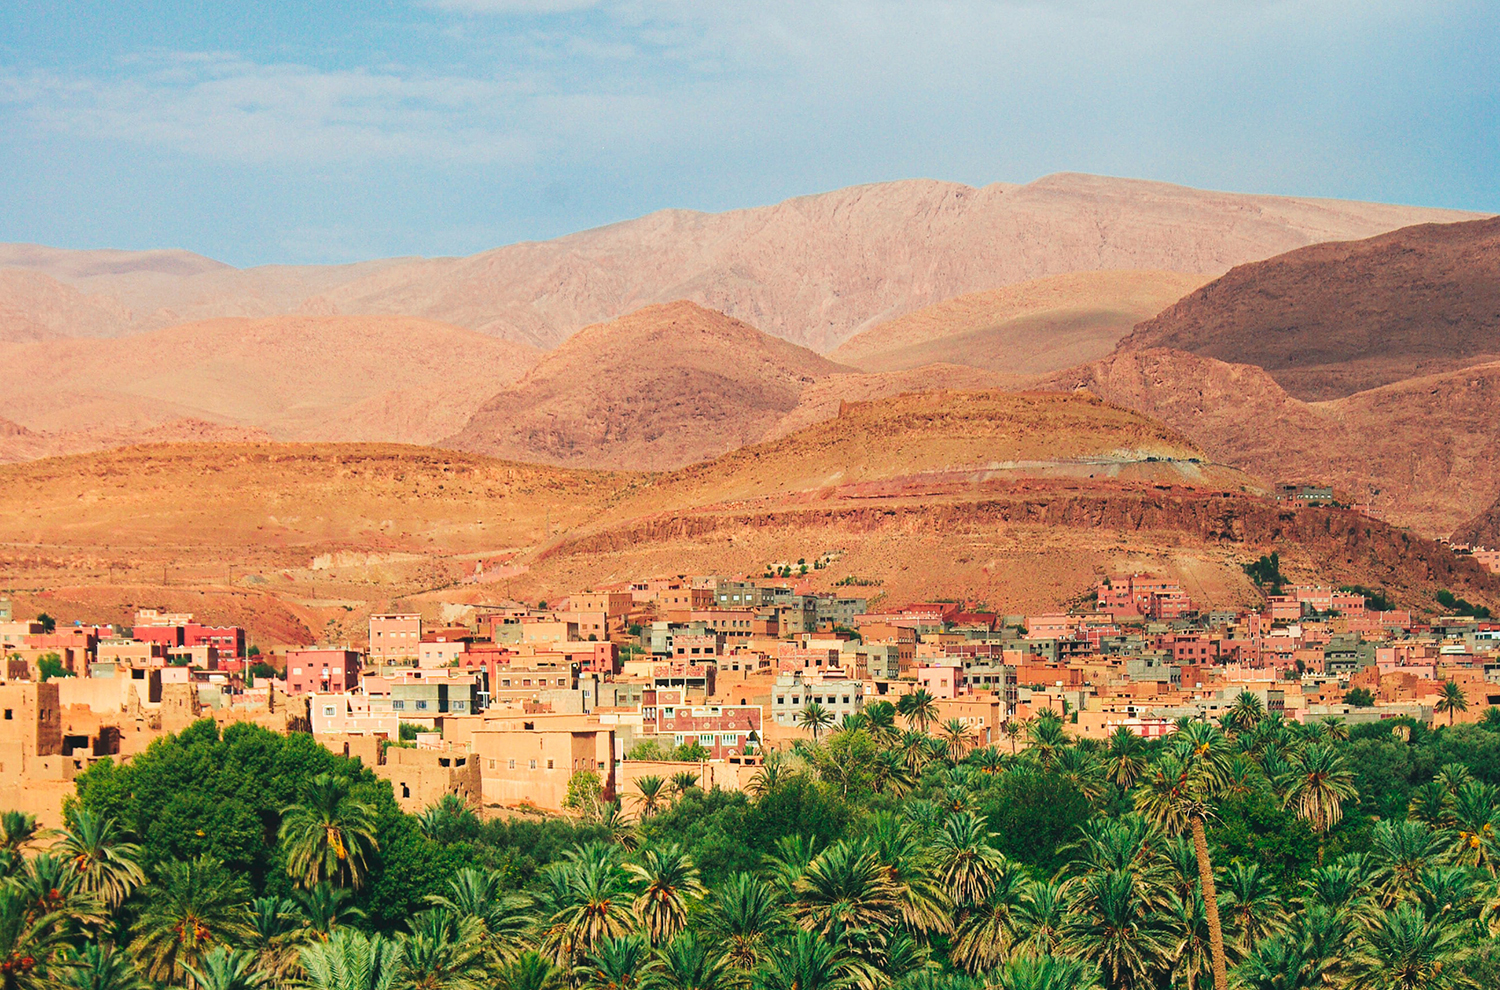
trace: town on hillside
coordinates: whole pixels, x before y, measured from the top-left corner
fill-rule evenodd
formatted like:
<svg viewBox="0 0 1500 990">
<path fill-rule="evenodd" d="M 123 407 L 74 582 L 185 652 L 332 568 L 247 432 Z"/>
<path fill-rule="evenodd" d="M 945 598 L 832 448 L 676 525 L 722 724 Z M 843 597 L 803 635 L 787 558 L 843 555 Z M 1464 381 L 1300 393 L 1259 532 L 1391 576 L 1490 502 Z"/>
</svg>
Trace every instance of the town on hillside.
<svg viewBox="0 0 1500 990">
<path fill-rule="evenodd" d="M 1050 710 L 1077 736 L 1102 739 L 1123 728 L 1148 740 L 1170 734 L 1190 720 L 1218 720 L 1247 693 L 1286 721 L 1355 723 L 1401 718 L 1448 723 L 1500 718 L 1500 623 L 1457 598 L 1452 614 L 1423 620 L 1356 591 L 1307 586 L 1273 588 L 1260 611 L 1202 611 L 1176 582 L 1140 573 L 1104 579 L 1088 606 L 1056 614 L 1005 615 L 956 601 L 873 608 L 864 598 L 798 593 L 794 581 L 680 576 L 573 594 L 563 601 L 478 608 L 463 625 L 432 627 L 417 613 L 371 615 L 366 648 L 320 644 L 261 654 L 241 628 L 203 625 L 190 615 L 141 610 L 132 628 L 56 624 L 46 615 L 19 620 L 0 601 L 0 641 L 6 660 L 0 732 L 0 803 L 56 824 L 75 777 L 102 759 L 129 760 L 158 738 L 204 718 L 304 733 L 389 780 L 403 809 L 417 810 L 452 794 L 481 809 L 568 810 L 572 793 L 630 799 L 640 779 L 690 772 L 702 787 L 746 788 L 766 752 L 858 722 L 881 701 L 961 754 L 982 746 L 1006 752 L 1025 746 L 1027 723 Z"/>
</svg>

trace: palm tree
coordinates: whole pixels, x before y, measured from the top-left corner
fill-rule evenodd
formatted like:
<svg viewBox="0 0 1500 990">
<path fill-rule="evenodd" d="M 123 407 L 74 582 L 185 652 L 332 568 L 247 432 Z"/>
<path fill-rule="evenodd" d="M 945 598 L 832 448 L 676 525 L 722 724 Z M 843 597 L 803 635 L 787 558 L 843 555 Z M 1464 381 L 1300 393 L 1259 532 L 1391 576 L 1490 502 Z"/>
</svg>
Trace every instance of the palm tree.
<svg viewBox="0 0 1500 990">
<path fill-rule="evenodd" d="M 970 974 L 976 974 L 993 968 L 1006 958 L 1017 939 L 1023 898 L 1028 886 L 1024 870 L 1020 865 L 1002 857 L 989 880 L 987 897 L 968 911 L 956 928 L 950 956 L 953 963 Z"/>
<path fill-rule="evenodd" d="M 1451 823 L 1451 809 L 1453 796 L 1440 780 L 1431 780 L 1413 789 L 1412 796 L 1408 805 L 1408 817 L 1412 820 L 1421 822 L 1433 828 L 1444 827 Z"/>
<path fill-rule="evenodd" d="M 665 794 L 667 787 L 665 779 L 658 775 L 645 775 L 634 781 L 638 794 L 636 801 L 641 819 L 650 818 L 662 810 L 666 801 Z"/>
<path fill-rule="evenodd" d="M 430 838 L 447 845 L 473 837 L 479 826 L 478 817 L 469 803 L 457 795 L 450 793 L 444 795 L 421 811 L 417 816 L 419 828 Z"/>
<path fill-rule="evenodd" d="M 1199 888 L 1210 933 L 1214 990 L 1227 990 L 1227 968 L 1218 903 L 1204 822 L 1212 812 L 1214 799 L 1222 788 L 1230 751 L 1225 739 L 1214 727 L 1196 722 L 1175 734 L 1172 750 L 1165 754 L 1150 771 L 1135 798 L 1136 811 L 1170 833 L 1191 832 L 1199 868 Z M 1110 966 L 1100 962 L 1108 981 L 1112 979 Z"/>
<path fill-rule="evenodd" d="M 602 940 L 586 961 L 575 968 L 574 975 L 580 985 L 588 990 L 635 990 L 652 986 L 655 967 L 650 948 L 639 935 L 625 934 Z"/>
<path fill-rule="evenodd" d="M 726 955 L 710 946 L 709 942 L 690 934 L 682 934 L 664 947 L 659 956 L 659 968 L 655 984 L 663 990 L 733 990 L 739 982 L 730 967 Z"/>
<path fill-rule="evenodd" d="M 873 703 L 863 709 L 867 729 L 877 741 L 886 746 L 893 745 L 901 734 L 896 722 L 897 707 L 890 702 L 882 700 Z"/>
<path fill-rule="evenodd" d="M 685 796 L 690 789 L 696 788 L 701 777 L 696 773 L 684 770 L 674 774 L 671 783 L 672 789 L 678 798 Z"/>
<path fill-rule="evenodd" d="M 1441 686 L 1439 697 L 1434 706 L 1434 714 L 1447 714 L 1449 727 L 1454 724 L 1455 713 L 1467 711 L 1468 707 L 1468 702 L 1461 687 L 1450 679 Z"/>
<path fill-rule="evenodd" d="M 32 910 L 27 898 L 10 883 L 0 884 L 0 987 L 4 990 L 31 990 L 45 986 L 48 962 L 61 950 L 66 947 L 67 919 L 58 913 L 38 914 Z"/>
<path fill-rule="evenodd" d="M 1259 697 L 1246 689 L 1238 694 L 1234 703 L 1228 714 L 1228 719 L 1232 732 L 1251 732 L 1265 716 L 1265 705 Z"/>
<path fill-rule="evenodd" d="M 772 954 L 767 965 L 756 974 L 754 985 L 757 990 L 849 990 L 853 982 L 847 959 L 831 944 L 809 931 L 798 930 Z"/>
<path fill-rule="evenodd" d="M 54 852 L 69 862 L 73 871 L 81 878 L 83 889 L 96 896 L 111 910 L 116 909 L 146 879 L 139 864 L 140 846 L 125 841 L 113 818 L 104 817 L 85 809 L 70 809 L 66 823 L 53 847 Z"/>
<path fill-rule="evenodd" d="M 395 943 L 378 935 L 369 935 L 348 927 L 339 930 L 327 942 L 315 942 L 302 949 L 300 959 L 305 975 L 304 985 L 308 990 L 392 990 L 398 971 L 397 947 Z"/>
<path fill-rule="evenodd" d="M 1265 939 L 1279 931 L 1284 919 L 1279 893 L 1265 871 L 1256 863 L 1237 861 L 1230 864 L 1225 872 L 1224 899 L 1224 914 L 1235 937 L 1241 956 L 1248 955 Z"/>
<path fill-rule="evenodd" d="M 1092 752 L 1076 747 L 1065 747 L 1057 751 L 1054 761 L 1054 770 L 1061 778 L 1069 783 L 1092 804 L 1097 806 L 1106 796 L 1108 785 L 1100 764 Z"/>
<path fill-rule="evenodd" d="M 1442 856 L 1451 839 L 1446 833 L 1435 831 L 1421 821 L 1410 820 L 1402 822 L 1382 821 L 1376 824 L 1372 838 L 1374 855 L 1381 864 L 1381 889 L 1383 906 L 1388 907 L 1414 896 L 1424 872 Z"/>
<path fill-rule="evenodd" d="M 1330 715 L 1323 718 L 1320 723 L 1325 727 L 1325 733 L 1330 740 L 1346 742 L 1350 739 L 1349 728 L 1344 718 Z"/>
<path fill-rule="evenodd" d="M 49 985 L 56 990 L 143 990 L 144 984 L 132 958 L 123 950 L 110 945 L 90 941 L 79 952 L 59 957 L 49 973 Z"/>
<path fill-rule="evenodd" d="M 274 982 L 283 983 L 298 966 L 297 953 L 307 938 L 306 920 L 291 899 L 263 897 L 253 900 L 251 907 L 251 921 L 252 935 L 248 943 L 256 955 L 256 965 Z"/>
<path fill-rule="evenodd" d="M 930 850 L 933 834 L 941 830 L 928 831 L 910 816 L 880 812 L 873 816 L 866 837 L 866 842 L 886 873 L 886 877 L 895 889 L 900 922 L 919 935 L 951 928 L 952 900 L 944 891 L 940 873 L 933 865 L 936 857 Z"/>
<path fill-rule="evenodd" d="M 203 857 L 187 862 L 171 861 L 162 865 L 158 879 L 146 887 L 143 907 L 132 929 L 135 937 L 131 947 L 147 978 L 162 983 L 183 981 L 189 974 L 189 967 L 200 967 L 205 956 L 216 946 L 233 944 L 252 939 L 249 890 L 245 882 L 214 859 Z"/>
<path fill-rule="evenodd" d="M 761 765 L 752 776 L 747 789 L 752 796 L 759 798 L 775 790 L 791 773 L 785 754 L 779 750 L 763 751 Z"/>
<path fill-rule="evenodd" d="M 1079 959 L 1044 954 L 1033 956 L 1018 956 L 1011 959 L 1002 967 L 990 975 L 988 984 L 998 990 L 1099 990 L 1101 985 L 1098 968 Z"/>
<path fill-rule="evenodd" d="M 493 990 L 563 990 L 567 985 L 564 973 L 545 957 L 535 951 L 526 950 L 511 960 L 503 962 L 493 969 Z"/>
<path fill-rule="evenodd" d="M 1066 942 L 1074 955 L 1099 966 L 1106 990 L 1119 990 L 1152 985 L 1155 974 L 1163 970 L 1171 952 L 1171 924 L 1142 900 L 1131 874 L 1117 871 L 1090 873 L 1079 880 L 1073 910 L 1066 927 Z"/>
<path fill-rule="evenodd" d="M 1494 877 L 1500 853 L 1500 799 L 1500 792 L 1492 785 L 1477 781 L 1471 781 L 1460 786 L 1454 796 L 1451 811 L 1456 840 L 1452 851 L 1455 861 L 1462 865 L 1485 868 Z"/>
<path fill-rule="evenodd" d="M 503 888 L 503 877 L 499 871 L 465 867 L 448 880 L 446 893 L 428 896 L 427 903 L 450 912 L 458 918 L 472 921 L 477 939 L 494 962 L 519 943 L 532 922 L 528 911 L 533 901 L 528 895 L 506 892 Z"/>
<path fill-rule="evenodd" d="M 932 723 L 938 719 L 937 699 L 924 688 L 919 689 L 898 699 L 897 710 L 907 721 L 908 725 L 925 734 Z"/>
<path fill-rule="evenodd" d="M 794 724 L 812 732 L 815 744 L 823 731 L 834 723 L 834 716 L 816 702 L 810 701 L 793 717 Z"/>
<path fill-rule="evenodd" d="M 1040 766 L 1050 767 L 1055 761 L 1059 752 L 1067 746 L 1067 740 L 1062 718 L 1050 709 L 1046 709 L 1033 719 L 1028 727 L 1028 756 L 1032 756 Z"/>
<path fill-rule="evenodd" d="M 28 859 L 20 873 L 9 881 L 24 897 L 32 914 L 38 917 L 54 913 L 70 922 L 87 927 L 102 925 L 106 921 L 107 912 L 102 902 L 85 888 L 85 878 L 74 870 L 70 861 L 50 853 L 40 853 Z"/>
<path fill-rule="evenodd" d="M 363 919 L 366 915 L 353 902 L 352 891 L 323 882 L 307 890 L 295 890 L 293 896 L 311 936 L 326 939 L 341 925 Z"/>
<path fill-rule="evenodd" d="M 1312 742 L 1291 756 L 1291 770 L 1284 779 L 1284 805 L 1295 810 L 1298 817 L 1308 822 L 1320 838 L 1320 863 L 1322 855 L 1322 840 L 1330 828 L 1342 819 L 1343 802 L 1357 800 L 1358 793 L 1354 785 L 1354 775 L 1341 754 L 1331 745 Z"/>
<path fill-rule="evenodd" d="M 1015 913 L 1018 940 L 1017 948 L 1028 957 L 1054 955 L 1061 951 L 1063 935 L 1068 909 L 1067 900 L 1069 887 L 1067 882 L 1041 881 L 1028 884 Z"/>
<path fill-rule="evenodd" d="M 828 937 L 835 932 L 864 928 L 889 928 L 899 913 L 897 893 L 886 871 L 874 854 L 849 841 L 841 841 L 829 847 L 813 860 L 793 886 L 793 914 L 802 927 Z"/>
<path fill-rule="evenodd" d="M 1002 724 L 1002 730 L 1006 737 L 1010 740 L 1012 748 L 1012 755 L 1015 756 L 1017 749 L 1017 742 L 1020 737 L 1026 733 L 1026 727 L 1019 721 L 1007 718 Z"/>
<path fill-rule="evenodd" d="M 268 975 L 256 967 L 256 952 L 219 945 L 203 956 L 200 966 L 184 965 L 198 990 L 256 990 L 267 982 Z"/>
<path fill-rule="evenodd" d="M 286 850 L 288 872 L 303 886 L 311 887 L 324 880 L 337 884 L 346 883 L 357 891 L 364 883 L 367 857 L 379 849 L 376 834 L 376 812 L 373 806 L 352 796 L 348 779 L 320 773 L 310 781 L 304 792 L 302 801 L 284 808 L 279 837 Z"/>
<path fill-rule="evenodd" d="M 949 759 L 956 763 L 967 753 L 972 743 L 974 735 L 972 728 L 957 718 L 951 718 L 943 726 L 943 736 L 948 752 Z"/>
<path fill-rule="evenodd" d="M 1352 962 L 1353 978 L 1349 985 L 1356 990 L 1439 990 L 1470 985 L 1470 980 L 1457 963 L 1463 956 L 1461 945 L 1463 929 L 1444 918 L 1428 919 L 1417 905 L 1403 904 L 1377 918 L 1364 932 L 1364 947 L 1357 952 Z"/>
<path fill-rule="evenodd" d="M 482 984 L 480 968 L 476 964 L 482 949 L 475 935 L 477 923 L 470 919 L 462 921 L 446 910 L 436 909 L 419 914 L 409 922 L 410 934 L 397 944 L 395 986 L 407 990 L 477 990 Z"/>
<path fill-rule="evenodd" d="M 724 947 L 728 958 L 735 967 L 746 972 L 753 970 L 763 961 L 769 943 L 783 928 L 785 923 L 776 893 L 764 880 L 750 873 L 737 873 L 713 888 L 707 924 L 708 930 Z"/>
<path fill-rule="evenodd" d="M 1106 779 L 1124 791 L 1129 791 L 1146 771 L 1145 740 L 1121 725 L 1111 734 L 1104 757 L 1103 766 Z"/>
<path fill-rule="evenodd" d="M 683 853 L 677 844 L 671 844 L 662 849 L 650 849 L 643 852 L 640 863 L 627 863 L 626 868 L 640 884 L 640 891 L 634 902 L 634 909 L 643 924 L 652 947 L 664 944 L 676 936 L 685 926 L 689 902 L 698 899 L 706 892 L 690 857 Z"/>
<path fill-rule="evenodd" d="M 591 955 L 605 940 L 626 934 L 633 927 L 632 904 L 626 873 L 617 858 L 617 847 L 598 843 L 592 843 L 566 853 L 566 860 L 549 868 L 559 883 L 558 902 L 549 922 L 544 942 L 554 953 L 555 957 L 571 967 Z"/>
<path fill-rule="evenodd" d="M 950 816 L 944 823 L 934 842 L 937 872 L 946 893 L 955 906 L 963 906 L 981 903 L 989 896 L 995 871 L 1004 864 L 1004 858 L 990 843 L 992 836 L 983 820 L 970 812 Z"/>
<path fill-rule="evenodd" d="M 634 850 L 639 842 L 635 823 L 624 814 L 621 799 L 617 799 L 605 806 L 598 822 L 609 834 L 610 841 L 627 850 Z"/>
<path fill-rule="evenodd" d="M 1302 940 L 1291 933 L 1284 933 L 1263 941 L 1236 969 L 1237 984 L 1244 990 L 1322 990 L 1326 986 L 1325 977 L 1333 962 L 1330 958 L 1316 956 Z"/>
</svg>

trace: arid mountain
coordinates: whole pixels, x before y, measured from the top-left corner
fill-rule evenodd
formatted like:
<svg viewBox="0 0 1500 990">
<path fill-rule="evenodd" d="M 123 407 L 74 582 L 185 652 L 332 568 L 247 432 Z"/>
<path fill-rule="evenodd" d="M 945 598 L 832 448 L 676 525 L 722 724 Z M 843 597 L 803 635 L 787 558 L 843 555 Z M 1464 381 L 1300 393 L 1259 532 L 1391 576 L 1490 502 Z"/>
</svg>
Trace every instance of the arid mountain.
<svg viewBox="0 0 1500 990">
<path fill-rule="evenodd" d="M 937 363 L 972 366 L 1013 374 L 1035 374 L 1057 371 L 1106 356 L 1136 324 L 1153 316 L 1208 280 L 1209 276 L 1157 271 L 1096 271 L 1053 276 L 947 300 L 871 328 L 845 341 L 829 355 L 832 359 L 871 372 L 902 371 Z"/>
<path fill-rule="evenodd" d="M 132 319 L 129 311 L 109 297 L 92 297 L 39 271 L 0 268 L 0 342 L 22 342 L 69 336 L 88 337 L 115 336 L 128 331 Z"/>
<path fill-rule="evenodd" d="M 904 396 L 849 406 L 835 419 L 705 464 L 663 475 L 581 472 L 408 447 L 369 445 L 187 445 L 129 449 L 0 467 L 0 571 L 9 586 L 53 589 L 26 599 L 66 622 L 158 603 L 247 622 L 263 643 L 342 638 L 357 632 L 369 611 L 401 606 L 433 615 L 518 595 L 536 598 L 657 573 L 759 574 L 768 564 L 809 562 L 809 586 L 905 601 L 936 595 L 984 600 L 1006 612 L 1053 609 L 1089 591 L 1100 575 L 1144 568 L 1178 578 L 1206 606 L 1255 601 L 1241 564 L 1275 548 L 1293 578 L 1383 587 L 1400 602 L 1430 606 L 1435 588 L 1449 588 L 1472 601 L 1500 602 L 1500 578 L 1439 546 L 1348 510 L 1286 507 L 1259 497 L 1239 472 L 1193 461 L 1197 449 L 1168 428 L 1084 394 L 1023 395 L 992 393 Z"/>
<path fill-rule="evenodd" d="M 429 443 L 456 431 L 497 387 L 516 378 L 537 359 L 533 348 L 423 319 L 395 317 L 276 317 L 264 319 L 224 319 L 106 340 L 57 339 L 23 344 L 0 344 L 0 363 L 10 384 L 0 395 L 0 415 L 33 431 L 52 434 L 62 450 L 94 449 L 102 435 L 125 435 L 183 418 L 230 425 L 281 439 L 366 440 Z M 71 448 L 65 434 L 81 434 Z"/>
<path fill-rule="evenodd" d="M 1454 543 L 1467 544 L 1477 547 L 1492 549 L 1500 548 L 1500 498 L 1497 501 L 1456 529 L 1451 538 Z"/>
<path fill-rule="evenodd" d="M 1291 395 L 1307 400 L 1332 399 L 1417 376 L 1433 374 L 1500 357 L 1500 221 L 1499 217 L 1462 223 L 1413 226 L 1362 241 L 1320 244 L 1236 268 L 1136 329 L 1120 346 L 1126 350 L 1166 347 L 1266 369 Z"/>
<path fill-rule="evenodd" d="M 447 445 L 467 451 L 528 461 L 580 467 L 657 470 L 703 460 L 758 440 L 798 405 L 802 391 L 817 379 L 847 370 L 805 349 L 767 335 L 746 324 L 688 302 L 647 307 L 612 322 L 584 329 L 545 357 L 520 380 L 485 403 Z"/>
<path fill-rule="evenodd" d="M 1266 371 L 1253 365 L 1231 364 L 1178 350 L 1127 351 L 1051 378 L 1053 388 L 1086 388 L 1110 401 L 1157 419 L 1200 444 L 1210 457 L 1273 483 L 1329 484 L 1379 517 L 1435 537 L 1445 535 L 1491 503 L 1500 487 L 1500 362 L 1403 381 L 1325 402 L 1306 402 L 1289 395 Z"/>
<path fill-rule="evenodd" d="M 1415 223 L 1469 219 L 1471 214 L 1395 206 L 1208 192 L 1157 183 L 1062 173 L 1021 186 L 999 184 L 978 188 L 920 179 L 855 187 L 760 208 L 711 214 L 672 210 L 550 241 L 512 245 L 466 258 L 385 260 L 347 266 L 228 269 L 184 253 L 67 253 L 22 246 L 0 251 L 0 264 L 43 272 L 130 314 L 126 329 L 140 331 L 207 318 L 301 313 L 417 315 L 550 349 L 579 330 L 651 304 L 688 298 L 796 343 L 826 352 L 863 329 L 955 296 L 1069 272 L 1105 269 L 1142 269 L 1211 274 L 1319 241 L 1364 237 Z"/>
<path fill-rule="evenodd" d="M 7 420 L 0 419 L 0 464 L 141 445 L 197 443 L 248 443 L 271 441 L 270 435 L 261 430 L 188 418 L 182 418 L 144 427 L 101 427 L 80 431 L 41 432 L 33 431 Z"/>
</svg>

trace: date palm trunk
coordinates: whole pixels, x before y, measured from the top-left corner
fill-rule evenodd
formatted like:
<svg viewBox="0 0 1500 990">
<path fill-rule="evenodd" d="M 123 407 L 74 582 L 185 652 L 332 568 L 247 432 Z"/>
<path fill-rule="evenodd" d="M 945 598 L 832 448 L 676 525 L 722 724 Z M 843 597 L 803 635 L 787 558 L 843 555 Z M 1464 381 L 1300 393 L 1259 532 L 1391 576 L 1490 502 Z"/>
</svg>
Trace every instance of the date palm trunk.
<svg viewBox="0 0 1500 990">
<path fill-rule="evenodd" d="M 1222 928 L 1204 822 L 1200 815 L 1192 815 L 1191 825 L 1206 918 L 1209 928 L 1214 990 L 1227 990 L 1227 969 Z"/>
</svg>

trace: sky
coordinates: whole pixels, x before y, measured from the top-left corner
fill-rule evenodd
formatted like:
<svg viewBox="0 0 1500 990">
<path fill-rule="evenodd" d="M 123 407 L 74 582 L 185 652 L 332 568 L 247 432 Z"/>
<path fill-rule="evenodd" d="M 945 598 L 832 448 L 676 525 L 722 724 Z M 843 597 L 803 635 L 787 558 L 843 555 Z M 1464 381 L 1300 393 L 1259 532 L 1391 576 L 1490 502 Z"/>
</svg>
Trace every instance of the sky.
<svg viewBox="0 0 1500 990">
<path fill-rule="evenodd" d="M 462 255 L 524 239 L 543 239 L 668 208 L 723 211 L 861 183 L 920 177 L 983 185 L 1073 170 L 1227 190 L 1360 199 L 1500 212 L 1500 4 L 1438 0 L 638 0 L 0 0 L 0 239 L 66 247 L 187 248 L 236 265 L 339 262 L 400 255 Z"/>
</svg>

